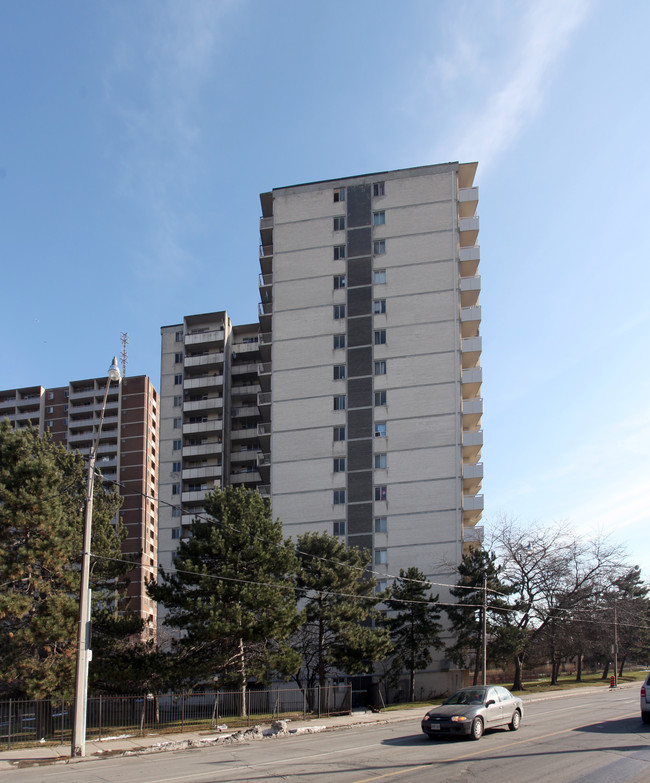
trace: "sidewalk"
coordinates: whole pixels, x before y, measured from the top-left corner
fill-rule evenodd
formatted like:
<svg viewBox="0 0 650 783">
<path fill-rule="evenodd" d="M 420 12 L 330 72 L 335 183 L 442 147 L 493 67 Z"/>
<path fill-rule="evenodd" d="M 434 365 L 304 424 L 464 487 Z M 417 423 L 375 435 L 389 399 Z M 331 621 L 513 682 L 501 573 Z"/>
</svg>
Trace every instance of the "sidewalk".
<svg viewBox="0 0 650 783">
<path fill-rule="evenodd" d="M 146 736 L 117 737 L 100 741 L 91 741 L 86 744 L 86 757 L 70 760 L 70 745 L 47 745 L 11 750 L 0 751 L 0 772 L 21 767 L 57 763 L 82 763 L 116 755 L 125 755 L 202 747 L 237 741 L 262 740 L 262 734 L 254 727 L 247 729 L 219 732 L 206 731 L 177 734 L 150 734 Z M 423 717 L 426 708 L 418 707 L 405 709 L 387 710 L 377 713 L 361 710 L 348 715 L 309 720 L 290 721 L 285 725 L 289 732 L 273 731 L 266 725 L 261 727 L 265 736 L 278 735 L 289 736 L 367 724 L 397 723 L 402 721 L 415 720 Z M 565 697 L 580 691 L 600 690 L 605 695 L 613 691 L 603 686 L 585 686 L 578 688 L 534 694 L 524 694 L 520 697 L 527 703 Z M 615 690 L 637 689 L 641 685 L 637 683 L 626 683 Z M 240 738 L 227 739 L 238 733 Z"/>
</svg>

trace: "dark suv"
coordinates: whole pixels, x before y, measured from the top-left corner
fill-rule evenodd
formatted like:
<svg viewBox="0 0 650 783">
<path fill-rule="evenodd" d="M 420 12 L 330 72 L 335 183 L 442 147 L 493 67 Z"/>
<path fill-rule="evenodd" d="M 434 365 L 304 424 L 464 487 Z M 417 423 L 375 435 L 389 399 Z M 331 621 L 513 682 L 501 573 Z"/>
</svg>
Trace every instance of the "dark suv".
<svg viewBox="0 0 650 783">
<path fill-rule="evenodd" d="M 641 688 L 640 699 L 641 717 L 644 723 L 650 724 L 650 673 L 647 677 Z"/>
</svg>

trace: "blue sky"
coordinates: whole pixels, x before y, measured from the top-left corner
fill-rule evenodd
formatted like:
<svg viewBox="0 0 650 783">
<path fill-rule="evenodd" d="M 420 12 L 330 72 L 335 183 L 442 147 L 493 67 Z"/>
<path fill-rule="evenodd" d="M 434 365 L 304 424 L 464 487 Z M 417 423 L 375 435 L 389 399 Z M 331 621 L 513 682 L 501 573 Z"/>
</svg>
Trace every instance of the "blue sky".
<svg viewBox="0 0 650 783">
<path fill-rule="evenodd" d="M 579 531 L 611 535 L 650 576 L 649 488 L 650 376 L 646 354 L 650 309 L 641 285 L 649 248 L 644 194 L 650 181 L 647 32 L 650 27 L 650 3 L 634 0 L 616 5 L 605 0 L 405 0 L 400 5 L 384 0 L 174 0 L 24 0 L 0 3 L 0 258 L 2 262 L 4 354 L 0 369 L 0 389 L 32 384 L 61 385 L 72 379 L 102 375 L 120 348 L 120 331 L 130 333 L 128 374 L 148 374 L 159 384 L 159 328 L 188 314 L 227 308 L 236 324 L 257 319 L 259 193 L 282 185 L 453 160 L 479 162 L 482 274 L 486 529 L 503 515 L 542 525 L 565 520 Z"/>
</svg>

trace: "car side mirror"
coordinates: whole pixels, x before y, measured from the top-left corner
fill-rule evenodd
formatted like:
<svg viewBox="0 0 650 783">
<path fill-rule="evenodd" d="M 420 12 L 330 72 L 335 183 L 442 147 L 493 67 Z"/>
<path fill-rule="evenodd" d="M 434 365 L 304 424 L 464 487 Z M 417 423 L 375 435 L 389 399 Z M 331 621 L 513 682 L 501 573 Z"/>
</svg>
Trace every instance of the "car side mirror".
<svg viewBox="0 0 650 783">
<path fill-rule="evenodd" d="M 488 707 L 496 703 L 495 700 L 491 699 L 486 702 L 486 707 Z"/>
</svg>

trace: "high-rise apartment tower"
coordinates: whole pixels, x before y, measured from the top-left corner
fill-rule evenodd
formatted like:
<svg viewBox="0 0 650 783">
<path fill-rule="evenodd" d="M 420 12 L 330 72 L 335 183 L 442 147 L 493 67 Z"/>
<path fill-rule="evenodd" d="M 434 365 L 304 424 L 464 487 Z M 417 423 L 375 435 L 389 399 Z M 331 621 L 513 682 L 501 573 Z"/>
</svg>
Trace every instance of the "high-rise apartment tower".
<svg viewBox="0 0 650 783">
<path fill-rule="evenodd" d="M 260 442 L 271 463 L 270 480 L 273 511 L 293 537 L 307 531 L 325 531 L 372 551 L 375 570 L 382 581 L 413 565 L 437 582 L 453 583 L 463 549 L 482 538 L 482 528 L 476 528 L 483 509 L 481 449 L 481 321 L 477 206 L 478 189 L 472 185 L 477 164 L 449 163 L 279 188 L 261 195 L 260 413 L 269 424 Z"/>
<path fill-rule="evenodd" d="M 146 596 L 145 582 L 157 574 L 157 541 L 158 429 L 159 402 L 157 393 L 147 376 L 124 377 L 119 384 L 112 382 L 108 395 L 96 465 L 108 485 L 114 482 L 123 501 L 119 514 L 127 534 L 122 547 L 124 554 L 141 555 L 129 577 L 128 608 L 137 613 L 145 623 L 144 637 L 153 636 L 156 630 L 156 604 Z M 88 456 L 96 439 L 107 378 L 71 381 L 66 387 L 46 388 L 40 386 L 0 391 L 0 419 L 8 418 L 14 427 L 20 429 L 31 425 L 42 435 L 47 431 L 54 442 Z"/>
</svg>

